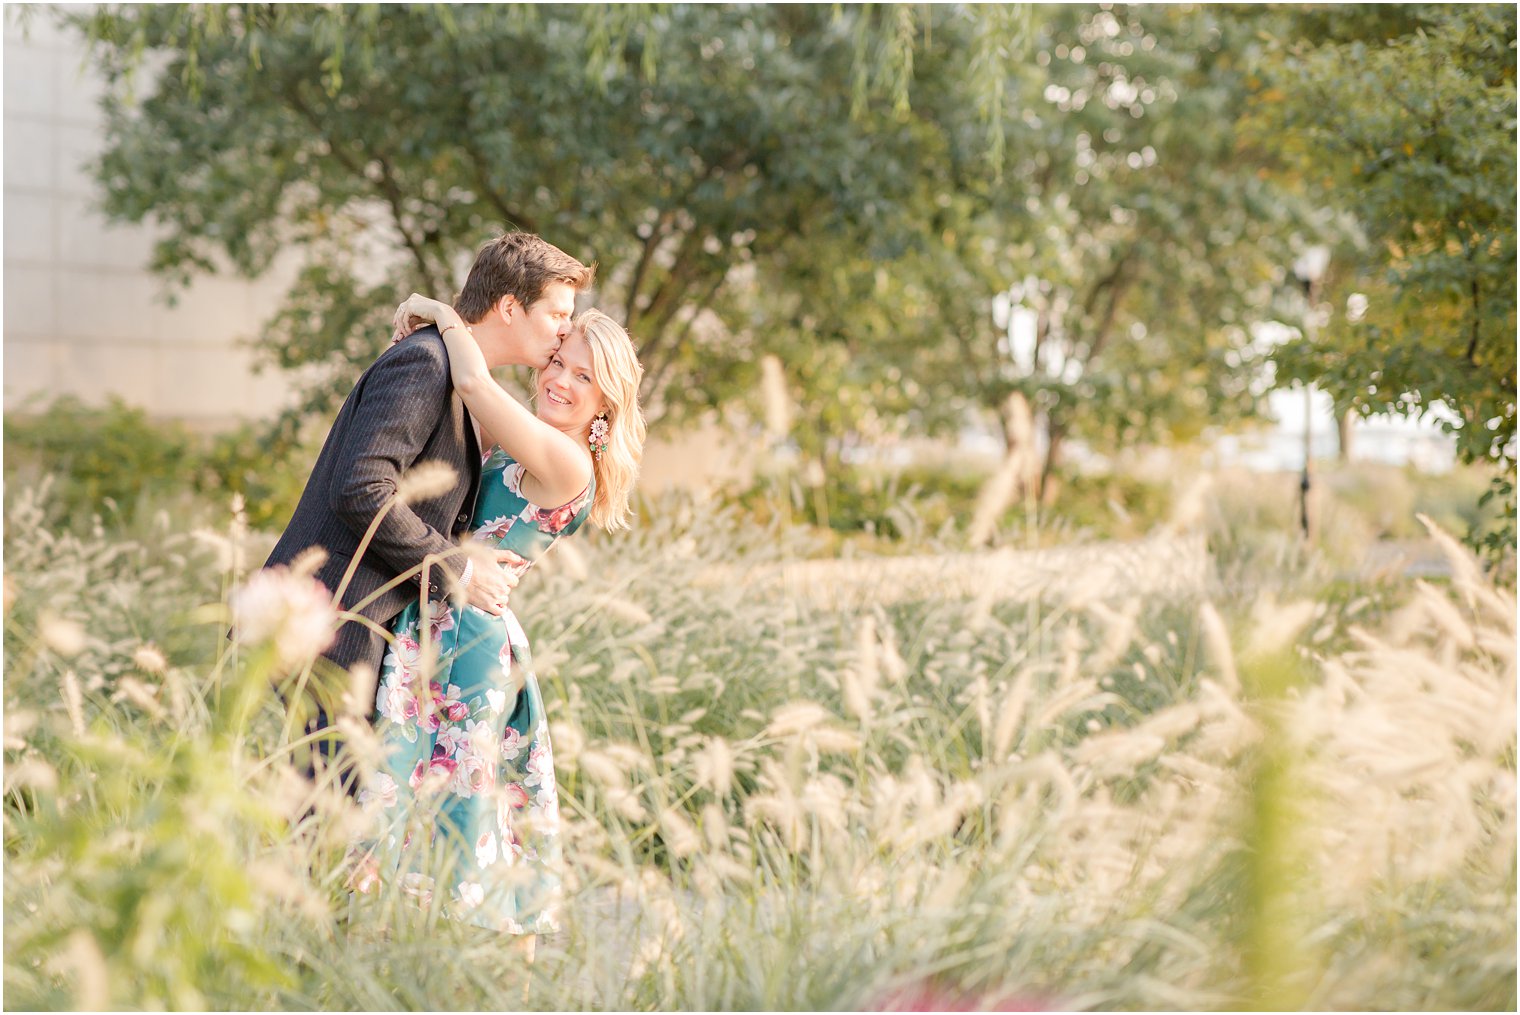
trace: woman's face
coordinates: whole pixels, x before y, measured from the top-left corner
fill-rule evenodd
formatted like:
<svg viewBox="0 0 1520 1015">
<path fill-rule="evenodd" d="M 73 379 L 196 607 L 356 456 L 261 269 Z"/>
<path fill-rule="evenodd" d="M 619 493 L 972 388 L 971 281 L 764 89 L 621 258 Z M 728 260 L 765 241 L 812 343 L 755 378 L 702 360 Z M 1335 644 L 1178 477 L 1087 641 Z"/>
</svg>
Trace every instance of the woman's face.
<svg viewBox="0 0 1520 1015">
<path fill-rule="evenodd" d="M 583 333 L 575 330 L 566 338 L 539 377 L 536 393 L 536 410 L 539 418 L 564 431 L 579 432 L 588 428 L 593 418 L 604 408 L 602 393 L 594 378 L 591 353 Z"/>
</svg>

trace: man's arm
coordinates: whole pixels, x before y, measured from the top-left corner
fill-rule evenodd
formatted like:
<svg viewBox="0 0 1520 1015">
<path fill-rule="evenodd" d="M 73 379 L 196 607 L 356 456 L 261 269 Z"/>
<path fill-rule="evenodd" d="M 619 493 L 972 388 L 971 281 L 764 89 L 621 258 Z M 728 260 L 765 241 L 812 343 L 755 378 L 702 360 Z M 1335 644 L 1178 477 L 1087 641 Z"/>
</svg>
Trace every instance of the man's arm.
<svg viewBox="0 0 1520 1015">
<path fill-rule="evenodd" d="M 329 504 L 334 514 L 361 538 L 395 494 L 400 477 L 415 462 L 449 405 L 448 365 L 442 344 L 419 340 L 405 343 L 384 357 L 371 368 L 336 459 L 329 494 Z M 422 521 L 407 504 L 395 504 L 387 511 L 364 553 L 373 555 L 399 574 L 419 567 L 428 554 L 443 554 L 455 547 L 450 539 Z M 440 563 L 456 581 L 464 568 L 463 554 L 453 553 Z"/>
</svg>

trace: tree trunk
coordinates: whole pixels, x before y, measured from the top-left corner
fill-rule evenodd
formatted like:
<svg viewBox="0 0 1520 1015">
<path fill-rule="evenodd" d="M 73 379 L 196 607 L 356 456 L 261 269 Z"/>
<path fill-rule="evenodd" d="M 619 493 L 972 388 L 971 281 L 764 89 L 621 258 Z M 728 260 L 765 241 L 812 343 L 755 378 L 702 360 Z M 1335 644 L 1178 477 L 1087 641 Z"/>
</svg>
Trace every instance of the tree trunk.
<svg viewBox="0 0 1520 1015">
<path fill-rule="evenodd" d="M 1351 461 L 1353 450 L 1354 422 L 1358 415 L 1355 410 L 1349 408 L 1338 417 L 1337 426 L 1338 448 L 1338 460 L 1343 463 L 1347 463 Z"/>
<path fill-rule="evenodd" d="M 1039 481 L 1039 497 L 1042 508 L 1050 506 L 1054 501 L 1061 485 L 1055 476 L 1055 469 L 1065 436 L 1065 426 L 1047 416 L 1048 446 L 1046 455 L 1041 469 Z"/>
</svg>

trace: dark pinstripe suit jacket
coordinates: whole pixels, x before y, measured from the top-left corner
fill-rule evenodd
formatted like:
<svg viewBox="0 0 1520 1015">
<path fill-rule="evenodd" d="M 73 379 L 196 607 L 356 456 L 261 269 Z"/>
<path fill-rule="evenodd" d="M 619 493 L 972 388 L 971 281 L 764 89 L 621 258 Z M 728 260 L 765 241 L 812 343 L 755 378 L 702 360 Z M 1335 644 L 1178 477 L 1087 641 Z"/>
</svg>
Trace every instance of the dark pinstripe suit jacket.
<svg viewBox="0 0 1520 1015">
<path fill-rule="evenodd" d="M 265 566 L 288 563 L 309 546 L 321 546 L 330 556 L 316 575 L 330 590 L 337 587 L 375 517 L 395 493 L 399 477 L 420 462 L 439 461 L 453 468 L 458 476 L 456 487 L 433 499 L 391 506 L 369 543 L 341 600 L 349 609 L 398 576 L 419 566 L 428 555 L 449 552 L 468 528 L 480 482 L 480 456 L 474 429 L 450 381 L 447 350 L 437 329 L 429 325 L 386 351 L 363 373 L 340 409 L 293 515 Z M 421 590 L 414 576 L 360 609 L 361 614 L 386 626 Z M 457 549 L 429 572 L 430 595 L 441 595 L 464 568 L 464 558 Z M 342 638 L 326 655 L 344 667 L 365 658 L 373 649 L 360 649 L 364 639 Z M 378 669 L 379 657 L 366 660 Z"/>
</svg>

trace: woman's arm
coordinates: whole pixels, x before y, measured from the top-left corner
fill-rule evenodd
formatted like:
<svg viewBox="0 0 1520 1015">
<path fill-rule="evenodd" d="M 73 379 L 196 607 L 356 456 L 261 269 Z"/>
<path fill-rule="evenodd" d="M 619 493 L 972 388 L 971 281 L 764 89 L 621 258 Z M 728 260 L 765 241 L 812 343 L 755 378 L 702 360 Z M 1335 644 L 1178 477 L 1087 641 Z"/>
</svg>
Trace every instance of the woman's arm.
<svg viewBox="0 0 1520 1015">
<path fill-rule="evenodd" d="M 437 322 L 447 348 L 452 383 L 471 413 L 491 437 L 538 482 L 545 499 L 556 505 L 567 502 L 584 490 L 592 475 L 589 457 L 573 438 L 538 419 L 531 411 L 502 389 L 491 375 L 482 352 L 454 307 L 414 293 L 397 311 L 398 331 L 404 328 L 413 318 Z"/>
</svg>

